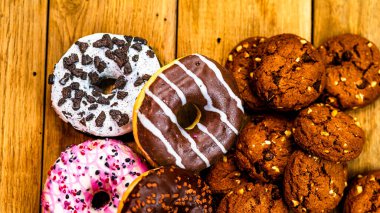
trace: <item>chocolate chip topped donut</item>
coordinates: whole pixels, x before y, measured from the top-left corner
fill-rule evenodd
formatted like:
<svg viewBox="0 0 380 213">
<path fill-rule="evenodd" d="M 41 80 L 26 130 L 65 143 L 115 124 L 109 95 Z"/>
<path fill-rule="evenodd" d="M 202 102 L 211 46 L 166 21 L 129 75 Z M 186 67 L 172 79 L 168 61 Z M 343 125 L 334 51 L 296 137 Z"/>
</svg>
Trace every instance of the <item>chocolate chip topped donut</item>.
<svg viewBox="0 0 380 213">
<path fill-rule="evenodd" d="M 298 110 L 310 104 L 320 96 L 324 88 L 326 79 L 325 72 L 325 67 L 321 57 L 311 43 L 300 37 L 292 34 L 280 34 L 272 37 L 266 40 L 260 57 L 254 59 L 259 62 L 257 69 L 252 73 L 253 85 L 261 99 L 267 102 L 271 108 L 282 111 L 287 111 Z"/>
<path fill-rule="evenodd" d="M 53 107 L 57 113 L 65 122 L 69 122 L 74 128 L 84 132 L 99 136 L 118 136 L 132 131 L 131 121 L 133 104 L 140 90 L 153 73 L 159 69 L 160 65 L 152 49 L 147 45 L 147 40 L 137 37 L 98 33 L 81 38 L 73 44 L 56 65 L 53 74 L 49 76 L 49 82 L 52 86 L 51 98 Z"/>
<path fill-rule="evenodd" d="M 199 176 L 194 175 L 190 172 L 179 168 L 171 167 L 160 167 L 144 173 L 130 185 L 124 194 L 118 208 L 118 213 L 137 212 L 205 212 L 203 213 L 212 212 L 212 201 L 211 192 L 208 187 Z"/>
<path fill-rule="evenodd" d="M 380 52 L 376 45 L 365 38 L 358 35 L 348 34 L 343 34 L 329 39 L 323 44 L 318 49 L 325 61 L 326 65 L 327 80 L 326 87 L 326 93 L 325 98 L 326 102 L 336 107 L 345 109 L 349 108 L 360 107 L 367 105 L 377 99 L 380 94 Z"/>
<path fill-rule="evenodd" d="M 237 136 L 241 125 L 244 113 L 241 101 L 237 95 L 236 84 L 230 72 L 214 61 L 202 55 L 194 54 L 174 61 L 161 69 L 148 81 L 138 97 L 134 108 L 133 127 L 134 138 L 144 155 L 152 165 L 173 165 L 194 171 L 199 171 L 209 166 L 225 153 L 231 147 Z"/>
</svg>

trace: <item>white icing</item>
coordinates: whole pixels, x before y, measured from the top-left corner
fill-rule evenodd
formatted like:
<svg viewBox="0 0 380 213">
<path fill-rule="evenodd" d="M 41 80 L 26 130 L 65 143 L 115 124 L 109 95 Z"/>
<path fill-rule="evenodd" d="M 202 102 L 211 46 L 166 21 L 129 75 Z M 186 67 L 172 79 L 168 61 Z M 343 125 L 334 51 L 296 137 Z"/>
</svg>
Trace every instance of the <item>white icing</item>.
<svg viewBox="0 0 380 213">
<path fill-rule="evenodd" d="M 218 79 L 225 88 L 230 96 L 236 101 L 238 109 L 239 108 L 244 114 L 244 110 L 243 108 L 241 99 L 236 95 L 225 81 L 223 77 L 221 72 L 214 63 L 207 59 L 203 56 L 198 54 L 193 54 L 196 56 L 200 58 L 215 74 Z"/>
<path fill-rule="evenodd" d="M 227 153 L 227 151 L 221 142 L 213 135 L 208 131 L 207 127 L 200 123 L 197 123 L 197 126 L 199 129 L 200 130 L 209 136 L 217 145 L 222 151 L 223 153 Z"/>
<path fill-rule="evenodd" d="M 203 108 L 207 111 L 215 112 L 219 114 L 220 116 L 221 121 L 227 125 L 235 134 L 238 134 L 238 130 L 228 121 L 227 116 L 224 112 L 219 109 L 214 107 L 213 104 L 212 100 L 207 91 L 207 87 L 205 85 L 202 80 L 189 70 L 181 63 L 182 62 L 177 61 L 174 63 L 179 66 L 186 74 L 192 78 L 199 88 L 204 98 L 206 99 L 207 103 L 205 107 Z"/>
<path fill-rule="evenodd" d="M 103 105 L 99 104 L 96 110 L 88 110 L 90 103 L 86 106 L 82 103 L 87 100 L 83 97 L 79 110 L 75 111 L 72 108 L 72 102 L 69 98 L 62 106 L 58 106 L 58 102 L 62 97 L 61 92 L 64 87 L 68 86 L 73 82 L 77 82 L 80 84 L 79 89 L 84 90 L 87 94 L 91 94 L 90 81 L 89 77 L 85 80 L 78 78 L 70 79 L 63 87 L 58 81 L 63 78 L 64 74 L 69 72 L 63 65 L 63 58 L 70 56 L 72 54 L 77 54 L 79 58 L 79 62 L 75 63 L 77 68 L 89 73 L 97 70 L 93 63 L 89 65 L 81 65 L 81 58 L 82 54 L 77 45 L 73 44 L 62 57 L 55 67 L 54 73 L 55 77 L 54 83 L 52 86 L 51 98 L 53 107 L 61 119 L 71 124 L 75 129 L 95 135 L 100 136 L 116 136 L 125 134 L 132 131 L 132 112 L 134 103 L 136 98 L 144 84 L 135 87 L 134 83 L 137 79 L 145 74 L 151 75 L 157 71 L 160 67 L 157 57 L 150 58 L 146 53 L 150 48 L 146 45 L 141 44 L 142 48 L 140 52 L 130 47 L 128 53 L 129 61 L 132 68 L 132 73 L 125 76 L 127 83 L 123 91 L 128 92 L 128 96 L 122 100 L 118 100 L 116 96 L 111 99 L 109 105 Z M 96 48 L 91 45 L 95 42 L 103 37 L 104 33 L 97 33 L 80 38 L 79 41 L 90 44 L 84 54 L 88 55 L 92 58 L 98 56 L 105 62 L 107 66 L 102 73 L 98 73 L 100 78 L 112 78 L 117 79 L 119 76 L 124 75 L 123 68 L 121 70 L 115 62 L 104 55 L 108 48 Z M 110 109 L 118 110 L 122 113 L 129 115 L 129 124 L 119 127 L 109 114 Z M 77 114 L 83 111 L 85 112 L 84 117 L 88 116 L 92 112 L 95 116 L 91 121 L 87 122 L 85 126 L 79 122 L 83 118 Z M 102 111 L 107 115 L 102 127 L 95 126 L 95 120 Z M 119 35 L 109 34 L 111 38 L 115 37 L 125 41 L 124 35 Z M 62 112 L 65 111 L 71 113 L 72 117 L 67 118 Z M 140 56 L 137 62 L 130 60 L 135 55 Z M 113 107 L 109 106 L 117 101 L 118 105 Z M 116 50 L 118 46 L 114 45 L 112 51 Z M 102 96 L 107 98 L 112 94 Z M 133 40 L 130 45 L 137 43 Z M 74 92 L 70 95 L 74 98 Z M 111 131 L 109 127 L 113 127 Z"/>
<path fill-rule="evenodd" d="M 184 105 L 185 105 L 187 101 L 186 102 L 186 98 L 183 92 L 172 82 L 162 73 L 158 75 L 161 79 L 165 81 L 172 89 L 174 89 L 177 94 L 181 100 L 183 106 Z"/>
<path fill-rule="evenodd" d="M 152 134 L 160 139 L 165 146 L 168 153 L 169 153 L 175 158 L 175 162 L 178 167 L 185 169 L 185 167 L 182 163 L 182 159 L 181 158 L 175 151 L 171 145 L 166 139 L 163 135 L 161 131 L 143 114 L 139 112 L 138 113 L 138 118 L 141 123 L 144 127 L 146 129 L 152 133 Z"/>
<path fill-rule="evenodd" d="M 147 88 L 145 91 L 145 94 L 152 98 L 160 107 L 169 118 L 170 118 L 171 122 L 175 124 L 180 131 L 183 136 L 190 142 L 192 150 L 204 161 L 207 167 L 211 166 L 210 165 L 210 163 L 206 156 L 202 154 L 198 148 L 197 149 L 196 143 L 192 137 L 180 126 L 177 120 L 176 116 L 172 111 L 161 99 L 156 96 L 150 91 Z"/>
</svg>

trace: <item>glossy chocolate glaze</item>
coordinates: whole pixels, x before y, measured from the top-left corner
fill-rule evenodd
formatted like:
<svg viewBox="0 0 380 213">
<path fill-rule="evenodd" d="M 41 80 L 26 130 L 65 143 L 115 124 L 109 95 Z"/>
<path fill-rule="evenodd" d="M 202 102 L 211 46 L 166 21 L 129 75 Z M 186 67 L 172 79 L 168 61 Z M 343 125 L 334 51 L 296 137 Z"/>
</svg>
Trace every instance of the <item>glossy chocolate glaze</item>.
<svg viewBox="0 0 380 213">
<path fill-rule="evenodd" d="M 221 121 L 221 117 L 218 113 L 204 110 L 208 102 L 202 94 L 200 88 L 190 76 L 177 64 L 173 64 L 161 73 L 181 90 L 186 98 L 187 103 L 195 104 L 200 109 L 202 114 L 200 122 L 224 147 L 225 151 L 231 147 L 237 138 L 237 134 L 226 123 Z M 199 171 L 207 167 L 205 161 L 194 151 L 188 139 L 180 131 L 177 125 L 171 121 L 156 101 L 146 94 L 139 111 L 139 112 L 147 117 L 163 134 L 166 139 L 181 158 L 183 166 L 187 169 L 194 171 Z M 226 88 L 218 78 L 213 70 L 196 55 L 192 55 L 183 58 L 178 61 L 193 73 L 203 82 L 212 101 L 212 105 L 227 115 L 227 119 L 237 131 L 240 129 L 244 112 L 238 106 L 238 102 L 230 96 Z M 161 140 L 141 123 L 141 119 L 138 119 L 137 123 L 139 144 L 154 162 L 162 166 L 169 165 L 176 165 L 175 157 L 167 151 L 167 149 Z M 208 160 L 210 164 L 223 155 L 223 150 L 216 144 L 214 140 L 197 126 L 193 130 L 185 130 L 195 142 L 198 149 Z M 149 91 L 163 101 L 171 110 L 176 115 L 181 108 L 183 104 L 179 95 L 166 81 L 159 77 L 149 86 Z M 236 83 L 233 78 L 232 74 L 216 62 L 207 58 L 211 62 L 215 64 L 222 74 L 224 80 L 232 90 L 234 94 L 238 94 Z"/>
<path fill-rule="evenodd" d="M 152 170 L 137 183 L 132 190 L 129 195 L 125 200 L 121 201 L 123 206 L 120 213 L 133 212 L 212 212 L 212 201 L 211 192 L 208 186 L 203 182 L 199 176 L 194 175 L 190 172 L 179 168 L 171 167 L 163 167 Z"/>
</svg>

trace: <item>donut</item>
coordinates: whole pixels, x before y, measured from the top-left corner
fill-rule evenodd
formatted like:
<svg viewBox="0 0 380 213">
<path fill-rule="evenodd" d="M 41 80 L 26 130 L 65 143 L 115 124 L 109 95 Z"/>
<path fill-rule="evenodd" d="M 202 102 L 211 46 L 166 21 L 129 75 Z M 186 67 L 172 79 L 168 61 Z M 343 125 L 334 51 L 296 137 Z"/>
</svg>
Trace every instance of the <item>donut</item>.
<svg viewBox="0 0 380 213">
<path fill-rule="evenodd" d="M 147 171 L 147 167 L 132 150 L 117 140 L 106 139 L 102 140 L 87 141 L 81 144 L 70 147 L 65 150 L 56 161 L 49 171 L 47 179 L 45 183 L 41 198 L 43 212 L 115 212 L 120 201 L 122 194 L 132 181 L 143 173 Z"/>
<path fill-rule="evenodd" d="M 244 112 L 241 101 L 237 95 L 237 86 L 232 74 L 216 62 L 204 56 L 197 54 L 193 54 L 174 61 L 157 71 L 146 83 L 136 100 L 133 113 L 133 132 L 136 143 L 147 160 L 154 166 L 160 165 L 164 166 L 173 165 L 196 172 L 208 167 L 220 157 L 222 157 L 233 144 L 237 136 L 242 123 Z"/>
<path fill-rule="evenodd" d="M 189 171 L 172 166 L 168 167 L 162 167 L 147 171 L 139 177 L 128 187 L 123 196 L 118 208 L 118 213 L 135 212 L 212 212 L 212 198 L 210 189 L 204 181 L 198 176 L 193 174 Z"/>
<path fill-rule="evenodd" d="M 131 121 L 133 106 L 136 98 L 144 84 L 150 77 L 155 72 L 160 68 L 159 62 L 153 50 L 147 45 L 147 41 L 143 38 L 110 34 L 98 33 L 90 35 L 81 38 L 72 45 L 55 66 L 54 72 L 49 76 L 48 83 L 52 84 L 51 99 L 53 108 L 62 120 L 69 123 L 76 129 L 93 135 L 106 137 L 123 135 L 133 130 Z"/>
</svg>

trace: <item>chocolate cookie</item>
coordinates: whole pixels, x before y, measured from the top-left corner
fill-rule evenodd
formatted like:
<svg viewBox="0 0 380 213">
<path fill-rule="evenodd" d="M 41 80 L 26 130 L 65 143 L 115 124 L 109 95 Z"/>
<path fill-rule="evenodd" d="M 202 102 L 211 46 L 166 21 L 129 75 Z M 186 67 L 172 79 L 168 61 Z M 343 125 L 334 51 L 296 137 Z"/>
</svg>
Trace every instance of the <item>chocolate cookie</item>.
<svg viewBox="0 0 380 213">
<path fill-rule="evenodd" d="M 321 104 L 315 104 L 302 110 L 297 117 L 295 121 L 295 126 L 294 137 L 297 144 L 304 149 L 319 157 L 332 161 L 348 161 L 358 157 L 362 150 L 365 140 L 364 131 L 360 128 L 360 124 L 349 115 L 329 105 Z"/>
<path fill-rule="evenodd" d="M 347 183 L 347 167 L 345 163 L 337 163 L 324 160 L 314 156 L 308 155 L 301 151 L 298 150 L 293 153 L 285 170 L 284 179 L 284 193 L 285 199 L 289 207 L 291 207 L 294 212 L 329 212 L 337 206 L 343 195 L 344 188 Z"/>
<path fill-rule="evenodd" d="M 268 184 L 258 184 L 249 183 L 241 187 L 236 188 L 236 189 L 225 196 L 221 202 L 217 210 L 217 213 L 238 213 L 257 212 L 261 212 L 282 213 L 289 212 L 282 198 L 280 190 L 276 185 Z"/>
<path fill-rule="evenodd" d="M 212 192 L 218 194 L 225 194 L 247 182 L 247 181 L 243 175 L 239 170 L 235 163 L 236 159 L 234 155 L 232 154 L 225 156 L 213 165 L 210 170 L 206 178 L 206 182 L 207 182 Z"/>
<path fill-rule="evenodd" d="M 243 101 L 246 108 L 253 110 L 261 110 L 265 108 L 265 103 L 257 96 L 256 92 L 252 91 L 249 81 L 250 81 L 250 73 L 254 71 L 256 66 L 258 62 L 254 60 L 258 57 L 260 48 L 258 48 L 259 44 L 263 44 L 265 41 L 265 37 L 251 37 L 242 41 L 237 45 L 234 48 L 229 54 L 225 66 L 228 70 L 232 72 L 237 84 L 240 95 Z"/>
<path fill-rule="evenodd" d="M 236 146 L 236 153 L 237 163 L 240 169 L 247 171 L 252 178 L 257 179 L 263 182 L 277 181 L 282 177 L 284 169 L 293 150 L 292 123 L 289 119 L 278 115 L 265 115 L 263 116 L 259 116 L 253 117 L 251 121 L 244 127 L 239 136 Z"/>
<path fill-rule="evenodd" d="M 380 96 L 380 88 L 379 84 L 380 80 L 380 53 L 376 45 L 364 38 L 358 35 L 348 34 L 344 34 L 329 39 L 322 45 L 318 49 L 324 59 L 326 66 L 327 79 L 326 88 L 326 93 L 325 97 L 326 103 L 345 109 L 349 108 L 362 107 L 372 102 Z"/>
<path fill-rule="evenodd" d="M 380 171 L 374 171 L 364 175 L 366 176 L 358 175 L 351 186 L 345 199 L 344 208 L 344 213 L 370 212 L 380 212 Z"/>
<path fill-rule="evenodd" d="M 290 34 L 282 34 L 269 38 L 265 43 L 262 52 L 261 57 L 254 59 L 259 62 L 257 69 L 252 74 L 253 84 L 260 98 L 268 103 L 271 108 L 283 111 L 287 111 L 298 110 L 307 106 L 319 97 L 324 88 L 326 79 L 325 74 L 325 66 L 319 53 L 315 49 L 311 43 L 298 36 Z"/>
</svg>

